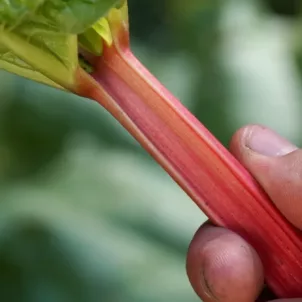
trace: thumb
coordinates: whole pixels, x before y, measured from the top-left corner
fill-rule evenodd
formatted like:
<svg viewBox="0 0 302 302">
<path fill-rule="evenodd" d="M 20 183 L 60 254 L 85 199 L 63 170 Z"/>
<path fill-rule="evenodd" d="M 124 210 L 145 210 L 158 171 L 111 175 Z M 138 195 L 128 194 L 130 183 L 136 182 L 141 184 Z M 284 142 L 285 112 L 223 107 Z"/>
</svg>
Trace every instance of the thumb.
<svg viewBox="0 0 302 302">
<path fill-rule="evenodd" d="M 265 190 L 277 207 L 286 218 L 297 227 L 302 229 L 302 150 L 292 144 L 271 130 L 262 126 L 250 125 L 239 130 L 234 136 L 231 143 L 231 151 L 251 173 Z"/>
</svg>

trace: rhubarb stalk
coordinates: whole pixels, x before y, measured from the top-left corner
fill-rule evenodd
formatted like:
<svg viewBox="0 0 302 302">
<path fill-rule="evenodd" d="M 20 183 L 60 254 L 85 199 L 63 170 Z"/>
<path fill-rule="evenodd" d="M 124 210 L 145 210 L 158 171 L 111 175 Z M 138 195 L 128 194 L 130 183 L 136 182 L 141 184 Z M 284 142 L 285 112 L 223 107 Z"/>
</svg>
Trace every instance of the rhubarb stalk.
<svg viewBox="0 0 302 302">
<path fill-rule="evenodd" d="M 172 177 L 210 219 L 214 224 L 233 230 L 244 238 L 257 250 L 264 264 L 266 282 L 279 298 L 293 298 L 302 296 L 302 239 L 300 234 L 278 211 L 254 179 L 200 122 L 138 61 L 131 51 L 129 41 L 129 29 L 127 5 L 125 1 L 121 7 L 111 9 L 106 16 L 110 32 L 109 38 L 102 41 L 102 53 L 97 55 L 84 46 L 81 52 L 91 68 L 88 72 L 79 66 L 76 70 L 74 83 L 68 86 L 60 83 L 63 87 L 79 95 L 95 100 L 113 115 Z"/>
</svg>

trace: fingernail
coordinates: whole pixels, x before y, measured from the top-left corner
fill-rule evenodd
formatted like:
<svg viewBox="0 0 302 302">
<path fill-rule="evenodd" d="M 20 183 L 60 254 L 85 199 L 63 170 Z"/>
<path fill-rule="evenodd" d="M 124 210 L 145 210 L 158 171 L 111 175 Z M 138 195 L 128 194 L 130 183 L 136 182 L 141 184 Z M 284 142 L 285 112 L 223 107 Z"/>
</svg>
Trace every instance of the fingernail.
<svg viewBox="0 0 302 302">
<path fill-rule="evenodd" d="M 273 131 L 267 128 L 259 126 L 253 126 L 247 128 L 245 133 L 243 135 L 244 143 L 246 147 L 256 152 L 266 156 L 270 156 L 274 157 L 283 156 L 288 154 L 298 149 L 292 144 L 282 137 Z"/>
</svg>

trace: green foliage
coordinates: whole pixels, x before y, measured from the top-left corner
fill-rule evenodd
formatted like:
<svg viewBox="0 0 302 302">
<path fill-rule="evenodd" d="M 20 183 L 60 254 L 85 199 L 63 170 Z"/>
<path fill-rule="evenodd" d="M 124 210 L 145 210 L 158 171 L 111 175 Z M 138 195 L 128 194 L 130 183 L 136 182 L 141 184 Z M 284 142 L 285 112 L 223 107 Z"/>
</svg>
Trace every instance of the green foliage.
<svg viewBox="0 0 302 302">
<path fill-rule="evenodd" d="M 10 72 L 36 81 L 54 86 L 72 87 L 74 80 L 74 74 L 78 65 L 77 42 L 76 36 L 59 33 L 55 33 L 47 29 L 38 27 L 33 29 L 31 23 L 24 23 L 12 31 L 8 30 L 4 30 L 0 31 L 0 67 Z"/>
<path fill-rule="evenodd" d="M 10 72 L 53 86 L 63 87 L 67 89 L 72 89 L 74 85 L 75 71 L 78 66 L 78 40 L 77 35 L 80 34 L 79 44 L 96 55 L 102 54 L 102 41 L 101 37 L 103 32 L 109 31 L 107 24 L 103 21 L 99 21 L 110 9 L 120 3 L 120 0 L 81 0 L 63 1 L 61 0 L 49 1 L 16 0 L 18 1 L 3 1 L 0 5 L 0 67 Z"/>
<path fill-rule="evenodd" d="M 109 9 L 119 3 L 119 0 L 70 0 L 66 1 L 60 0 L 10 0 L 6 1 L 2 1 L 0 5 L 0 18 L 3 28 L 13 29 L 17 26 L 30 23 L 33 31 L 36 28 L 47 28 L 48 30 L 55 31 L 67 34 L 78 34 L 83 32 L 90 27 L 109 11 Z"/>
</svg>

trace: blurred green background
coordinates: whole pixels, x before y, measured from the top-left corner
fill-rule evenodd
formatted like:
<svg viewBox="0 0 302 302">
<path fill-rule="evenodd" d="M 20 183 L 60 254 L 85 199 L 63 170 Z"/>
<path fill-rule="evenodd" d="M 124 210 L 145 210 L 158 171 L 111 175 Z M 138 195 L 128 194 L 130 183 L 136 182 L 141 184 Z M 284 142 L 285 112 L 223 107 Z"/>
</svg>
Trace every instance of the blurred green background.
<svg viewBox="0 0 302 302">
<path fill-rule="evenodd" d="M 186 252 L 191 238 L 205 217 L 169 177 L 107 113 L 95 103 L 13 76 L 1 71 L 0 140 L 0 300 L 16 302 L 90 302 L 94 301 L 117 302 L 199 302 L 187 279 L 185 269 Z M 248 123 L 261 123 L 271 127 L 296 143 L 301 145 L 302 32 L 302 18 L 299 0 L 129 0 L 133 50 L 146 66 L 226 145 L 235 129 Z"/>
</svg>

